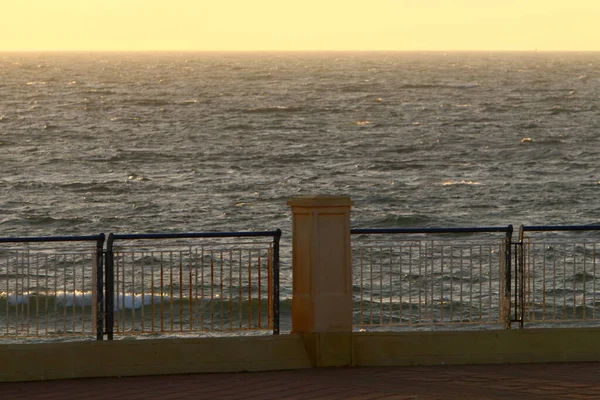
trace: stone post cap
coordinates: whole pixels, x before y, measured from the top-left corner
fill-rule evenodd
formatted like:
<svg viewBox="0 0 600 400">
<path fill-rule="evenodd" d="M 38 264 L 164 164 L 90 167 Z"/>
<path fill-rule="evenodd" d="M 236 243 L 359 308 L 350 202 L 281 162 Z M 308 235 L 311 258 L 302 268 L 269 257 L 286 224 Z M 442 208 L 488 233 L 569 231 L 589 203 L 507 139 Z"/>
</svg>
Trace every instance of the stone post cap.
<svg viewBox="0 0 600 400">
<path fill-rule="evenodd" d="M 287 205 L 294 207 L 348 207 L 354 205 L 350 198 L 345 196 L 325 195 L 307 195 L 305 196 L 299 196 L 288 200 Z"/>
</svg>

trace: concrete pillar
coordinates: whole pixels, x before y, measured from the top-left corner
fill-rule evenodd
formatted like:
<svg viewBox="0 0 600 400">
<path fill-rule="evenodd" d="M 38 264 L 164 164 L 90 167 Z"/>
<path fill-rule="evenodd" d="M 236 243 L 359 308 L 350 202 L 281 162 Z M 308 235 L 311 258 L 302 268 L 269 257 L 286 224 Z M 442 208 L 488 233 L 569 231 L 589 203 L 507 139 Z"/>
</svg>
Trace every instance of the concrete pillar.
<svg viewBox="0 0 600 400">
<path fill-rule="evenodd" d="M 351 339 L 353 316 L 352 275 L 352 256 L 350 242 L 350 214 L 352 202 L 350 198 L 344 197 L 318 195 L 294 198 L 287 202 L 291 207 L 293 218 L 292 233 L 293 265 L 292 332 L 302 335 L 306 347 L 315 366 L 335 366 L 350 365 L 352 361 L 352 346 Z"/>
</svg>

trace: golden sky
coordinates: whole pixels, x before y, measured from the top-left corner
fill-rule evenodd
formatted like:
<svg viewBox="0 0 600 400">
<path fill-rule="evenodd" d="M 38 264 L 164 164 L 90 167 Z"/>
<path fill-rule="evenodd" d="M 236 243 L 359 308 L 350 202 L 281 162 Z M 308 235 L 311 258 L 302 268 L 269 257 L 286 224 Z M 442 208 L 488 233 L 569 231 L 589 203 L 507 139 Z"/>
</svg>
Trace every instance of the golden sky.
<svg viewBox="0 0 600 400">
<path fill-rule="evenodd" d="M 157 50 L 536 50 L 600 50 L 600 0 L 309 0 L 295 1 L 273 0 L 3 0 L 0 6 L 2 21 L 0 25 L 0 51 L 73 50 L 112 50 L 116 51 Z"/>
</svg>

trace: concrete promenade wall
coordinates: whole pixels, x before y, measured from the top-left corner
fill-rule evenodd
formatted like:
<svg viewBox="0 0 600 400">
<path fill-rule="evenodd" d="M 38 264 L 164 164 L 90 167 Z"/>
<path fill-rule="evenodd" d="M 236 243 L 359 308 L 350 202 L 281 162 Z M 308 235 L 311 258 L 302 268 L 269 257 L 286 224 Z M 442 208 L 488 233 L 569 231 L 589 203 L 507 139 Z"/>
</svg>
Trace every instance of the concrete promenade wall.
<svg viewBox="0 0 600 400">
<path fill-rule="evenodd" d="M 600 361 L 600 329 L 596 328 L 412 332 L 353 332 L 352 258 L 350 236 L 350 211 L 352 203 L 349 198 L 328 196 L 313 196 L 293 199 L 288 203 L 292 210 L 293 291 L 292 308 L 292 333 L 288 335 L 184 339 L 159 339 L 71 342 L 35 344 L 0 344 L 0 381 L 19 381 L 73 378 L 211 372 L 257 371 L 340 366 L 406 366 L 410 365 Z"/>
<path fill-rule="evenodd" d="M 315 359 L 315 350 L 303 336 L 295 334 L 264 337 L 245 337 L 101 341 L 34 344 L 0 345 L 0 382 L 98 377 L 193 373 L 280 370 L 308 368 L 333 364 L 341 366 L 395 366 L 556 362 L 583 362 L 600 361 L 600 331 L 595 328 L 504 330 L 487 331 L 374 333 L 356 332 L 351 334 L 351 353 L 339 354 L 347 345 L 334 340 L 321 342 L 319 358 Z M 344 358 L 350 362 L 341 363 Z"/>
<path fill-rule="evenodd" d="M 596 328 L 559 328 L 555 329 L 528 329 L 481 331 L 413 332 L 391 333 L 353 333 L 353 366 L 391 366 L 481 364 L 516 363 L 583 362 L 593 362 L 600 361 L 600 330 Z"/>
<path fill-rule="evenodd" d="M 97 377 L 213 372 L 234 372 L 308 368 L 312 366 L 303 345 L 301 337 L 297 335 L 270 336 L 182 339 L 159 339 L 70 342 L 35 344 L 12 344 L 0 345 L 0 382 Z"/>
</svg>

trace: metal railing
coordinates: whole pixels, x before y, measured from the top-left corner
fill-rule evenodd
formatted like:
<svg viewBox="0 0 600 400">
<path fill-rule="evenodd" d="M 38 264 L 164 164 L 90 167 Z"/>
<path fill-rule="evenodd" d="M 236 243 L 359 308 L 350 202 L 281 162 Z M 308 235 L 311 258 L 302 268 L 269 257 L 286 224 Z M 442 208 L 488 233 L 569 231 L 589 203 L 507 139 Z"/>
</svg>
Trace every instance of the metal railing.
<svg viewBox="0 0 600 400">
<path fill-rule="evenodd" d="M 504 227 L 453 228 L 396 229 L 352 229 L 355 311 L 354 327 L 398 327 L 442 325 L 509 325 L 510 312 L 511 240 L 513 230 L 511 225 Z"/>
<path fill-rule="evenodd" d="M 0 238 L 0 337 L 19 339 L 29 337 L 49 338 L 68 337 L 94 337 L 98 340 L 113 339 L 114 335 L 180 334 L 208 331 L 216 332 L 246 330 L 279 332 L 279 253 L 281 230 L 257 232 L 229 232 L 109 235 L 104 251 L 105 235 L 53 237 Z"/>
<path fill-rule="evenodd" d="M 119 335 L 190 334 L 200 332 L 279 331 L 279 254 L 281 230 L 257 232 L 231 232 L 110 235 L 106 241 L 104 235 L 56 237 L 0 238 L 0 338 L 19 338 L 94 337 L 99 340 Z M 600 225 L 558 226 L 521 226 L 517 242 L 512 240 L 513 227 L 509 225 L 500 227 L 396 229 L 351 229 L 353 261 L 354 325 L 358 328 L 404 329 L 410 327 L 511 327 L 512 322 L 521 326 L 554 326 L 561 323 L 593 325 L 600 323 Z"/>
<path fill-rule="evenodd" d="M 522 327 L 526 324 L 532 326 L 548 326 L 563 322 L 582 322 L 587 323 L 600 322 L 600 236 L 600 225 L 579 225 L 575 226 L 521 226 L 519 233 L 519 239 L 515 246 L 515 257 L 519 270 L 515 272 L 513 310 L 514 319 Z"/>
<path fill-rule="evenodd" d="M 115 335 L 130 335 L 186 333 L 209 331 L 270 330 L 275 334 L 279 334 L 279 245 L 281 230 L 258 232 L 236 232 L 109 235 L 107 242 L 106 259 L 106 331 L 109 341 Z"/>
<path fill-rule="evenodd" d="M 102 290 L 103 252 L 104 234 L 90 236 L 50 237 L 0 238 L 0 337 L 10 338 L 72 336 L 94 336 L 101 340 L 103 332 L 103 295 Z"/>
</svg>

